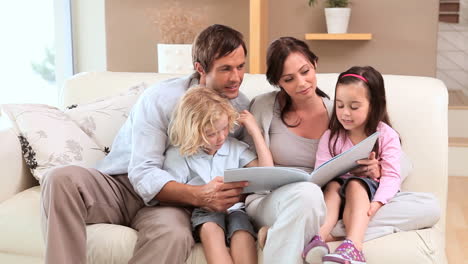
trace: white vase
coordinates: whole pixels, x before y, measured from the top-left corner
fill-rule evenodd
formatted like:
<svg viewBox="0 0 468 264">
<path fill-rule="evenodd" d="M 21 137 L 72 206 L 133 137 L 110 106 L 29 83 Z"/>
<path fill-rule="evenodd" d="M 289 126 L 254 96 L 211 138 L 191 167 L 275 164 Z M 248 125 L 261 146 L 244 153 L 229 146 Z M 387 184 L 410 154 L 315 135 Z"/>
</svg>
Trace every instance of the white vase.
<svg viewBox="0 0 468 264">
<path fill-rule="evenodd" d="M 331 34 L 334 33 L 347 33 L 347 30 L 350 16 L 351 10 L 350 8 L 325 8 L 325 12 L 327 28 L 327 32 Z"/>
<path fill-rule="evenodd" d="M 193 73 L 192 56 L 191 57 L 192 49 L 192 44 L 157 44 L 158 60 L 158 72 L 161 73 L 182 74 L 186 74 Z"/>
</svg>

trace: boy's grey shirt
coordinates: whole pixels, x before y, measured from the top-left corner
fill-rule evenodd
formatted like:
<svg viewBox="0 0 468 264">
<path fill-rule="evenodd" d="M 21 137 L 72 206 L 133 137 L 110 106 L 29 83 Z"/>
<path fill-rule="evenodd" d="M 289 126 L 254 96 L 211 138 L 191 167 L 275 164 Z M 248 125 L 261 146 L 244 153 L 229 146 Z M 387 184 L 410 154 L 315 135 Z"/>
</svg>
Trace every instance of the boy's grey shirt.
<svg viewBox="0 0 468 264">
<path fill-rule="evenodd" d="M 154 198 L 167 182 L 176 180 L 172 175 L 161 169 L 165 159 L 165 152 L 169 145 L 167 132 L 172 115 L 179 100 L 191 86 L 198 85 L 198 80 L 189 76 L 175 78 L 160 82 L 149 88 L 142 94 L 132 109 L 128 118 L 119 131 L 113 142 L 110 153 L 96 165 L 97 170 L 110 175 L 128 174 L 129 179 L 135 190 L 147 205 L 154 205 L 158 203 Z M 238 97 L 229 101 L 239 111 L 249 108 L 249 99 L 240 92 Z M 238 128 L 231 136 L 239 138 L 242 130 Z"/>
</svg>

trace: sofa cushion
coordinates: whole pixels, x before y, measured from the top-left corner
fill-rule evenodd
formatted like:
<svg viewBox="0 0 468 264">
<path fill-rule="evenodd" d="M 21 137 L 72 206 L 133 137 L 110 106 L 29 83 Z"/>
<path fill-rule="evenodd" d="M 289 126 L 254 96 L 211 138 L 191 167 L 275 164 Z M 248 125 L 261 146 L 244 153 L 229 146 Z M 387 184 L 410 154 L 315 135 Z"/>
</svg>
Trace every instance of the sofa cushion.
<svg viewBox="0 0 468 264">
<path fill-rule="evenodd" d="M 56 166 L 75 165 L 86 167 L 92 167 L 109 152 L 113 140 L 118 131 L 127 118 L 132 107 L 148 85 L 142 83 L 131 87 L 125 92 L 117 95 L 99 99 L 90 103 L 68 106 L 65 112 L 55 107 L 38 104 L 10 104 L 2 105 L 2 109 L 12 121 L 14 129 L 20 141 L 24 158 L 32 173 L 39 181 L 48 170 Z"/>
<path fill-rule="evenodd" d="M 20 141 L 23 155 L 34 177 L 40 181 L 43 176 L 49 169 L 54 167 L 72 164 L 87 167 L 92 167 L 99 160 L 103 158 L 105 154 L 93 140 L 67 115 L 58 108 L 50 106 L 38 104 L 8 104 L 2 106 L 3 111 L 7 114 L 12 121 L 14 129 Z"/>
<path fill-rule="evenodd" d="M 15 255 L 24 255 L 43 259 L 44 247 L 40 225 L 40 216 L 39 207 L 40 187 L 36 186 L 20 193 L 0 204 L 0 230 L 2 230 L 2 239 L 0 239 L 0 253 L 7 253 Z M 400 263 L 444 263 L 443 233 L 436 228 L 396 233 L 369 241 L 364 244 L 364 253 L 369 263 L 389 264 Z M 88 255 L 88 263 L 127 263 L 133 253 L 137 232 L 129 227 L 107 224 L 96 224 L 87 226 L 88 239 L 87 243 Z M 196 244 L 186 262 L 192 264 L 202 264 L 206 263 L 201 245 Z M 331 242 L 330 247 L 333 251 L 340 242 Z M 259 260 L 263 257 L 259 251 Z"/>
<path fill-rule="evenodd" d="M 142 93 L 147 87 L 146 83 L 142 83 L 129 88 L 127 91 L 114 96 L 104 98 L 85 104 L 75 104 L 67 107 L 66 113 L 71 119 L 75 121 L 78 125 L 88 136 L 92 138 L 101 149 L 109 150 L 110 147 L 116 134 L 127 118 L 132 107 Z"/>
</svg>

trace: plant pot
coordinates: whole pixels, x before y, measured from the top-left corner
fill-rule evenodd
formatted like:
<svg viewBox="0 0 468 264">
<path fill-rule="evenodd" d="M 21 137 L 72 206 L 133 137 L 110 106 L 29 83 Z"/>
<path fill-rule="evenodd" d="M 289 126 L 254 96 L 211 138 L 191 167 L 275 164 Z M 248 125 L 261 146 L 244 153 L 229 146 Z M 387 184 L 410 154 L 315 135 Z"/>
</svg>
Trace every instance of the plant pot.
<svg viewBox="0 0 468 264">
<path fill-rule="evenodd" d="M 325 12 L 327 28 L 327 32 L 331 34 L 332 33 L 347 33 L 347 30 L 350 16 L 351 10 L 350 8 L 325 8 Z"/>
<path fill-rule="evenodd" d="M 191 57 L 192 49 L 192 44 L 157 44 L 158 64 L 158 72 L 161 73 L 182 74 L 186 74 L 193 73 L 192 56 Z"/>
</svg>

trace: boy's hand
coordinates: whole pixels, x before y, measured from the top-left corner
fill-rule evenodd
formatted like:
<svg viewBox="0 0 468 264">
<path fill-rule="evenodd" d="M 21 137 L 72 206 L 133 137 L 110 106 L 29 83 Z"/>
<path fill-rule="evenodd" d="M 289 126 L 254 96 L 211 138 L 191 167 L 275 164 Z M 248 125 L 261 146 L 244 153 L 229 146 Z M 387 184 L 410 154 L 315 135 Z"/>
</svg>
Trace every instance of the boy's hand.
<svg viewBox="0 0 468 264">
<path fill-rule="evenodd" d="M 240 115 L 238 119 L 238 122 L 245 127 L 249 135 L 253 135 L 256 133 L 261 133 L 260 129 L 253 115 L 247 110 L 244 110 L 239 113 Z"/>
<path fill-rule="evenodd" d="M 377 201 L 378 202 L 371 202 L 370 205 L 369 209 L 367 213 L 370 218 L 372 218 L 375 214 L 383 205 L 382 203 Z"/>
</svg>

